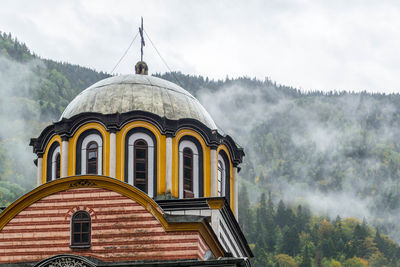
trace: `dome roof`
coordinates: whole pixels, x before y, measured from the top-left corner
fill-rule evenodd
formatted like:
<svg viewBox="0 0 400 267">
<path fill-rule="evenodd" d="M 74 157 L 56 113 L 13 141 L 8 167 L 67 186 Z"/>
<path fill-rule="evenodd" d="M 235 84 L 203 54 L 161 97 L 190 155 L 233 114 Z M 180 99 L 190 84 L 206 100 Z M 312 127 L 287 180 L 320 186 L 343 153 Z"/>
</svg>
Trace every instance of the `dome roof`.
<svg viewBox="0 0 400 267">
<path fill-rule="evenodd" d="M 178 85 L 162 79 L 146 75 L 122 75 L 108 78 L 98 82 L 83 91 L 71 101 L 71 103 L 67 106 L 60 119 L 65 118 L 70 118 L 78 114 L 86 112 L 95 112 L 105 114 L 123 113 L 131 111 L 138 110 L 150 112 L 159 116 L 174 120 L 186 118 L 196 119 L 204 124 L 211 129 L 217 129 L 216 125 L 209 114 L 195 97 Z"/>
</svg>

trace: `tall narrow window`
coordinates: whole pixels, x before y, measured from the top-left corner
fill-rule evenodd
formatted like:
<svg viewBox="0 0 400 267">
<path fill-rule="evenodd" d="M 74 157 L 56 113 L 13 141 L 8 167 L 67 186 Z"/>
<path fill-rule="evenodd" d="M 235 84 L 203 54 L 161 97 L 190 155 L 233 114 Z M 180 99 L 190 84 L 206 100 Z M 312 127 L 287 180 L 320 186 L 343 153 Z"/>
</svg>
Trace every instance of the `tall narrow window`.
<svg viewBox="0 0 400 267">
<path fill-rule="evenodd" d="M 47 157 L 47 171 L 46 178 L 47 182 L 60 178 L 60 146 L 58 142 L 54 142 L 51 146 L 48 152 Z M 57 169 L 59 169 L 58 173 Z"/>
<path fill-rule="evenodd" d="M 60 171 L 61 165 L 60 154 L 59 152 L 56 156 L 56 160 L 55 165 L 56 163 L 55 170 L 55 177 L 56 179 L 60 178 Z"/>
<path fill-rule="evenodd" d="M 183 151 L 183 180 L 184 198 L 193 198 L 194 196 L 193 183 L 193 151 L 189 148 L 185 148 Z"/>
<path fill-rule="evenodd" d="M 92 141 L 93 142 L 88 143 L 86 151 L 87 167 L 87 174 L 97 174 L 98 164 L 98 146 L 96 142 Z"/>
<path fill-rule="evenodd" d="M 218 175 L 217 180 L 218 178 L 217 185 L 217 191 L 218 189 L 217 195 L 219 196 L 223 196 L 223 180 L 225 175 L 224 174 L 225 170 L 224 169 L 224 164 L 220 161 L 218 161 Z"/>
<path fill-rule="evenodd" d="M 230 163 L 229 158 L 226 153 L 227 152 L 221 151 L 218 155 L 218 173 L 217 196 L 224 197 L 225 197 L 229 205 L 230 201 L 231 192 L 230 185 Z"/>
<path fill-rule="evenodd" d="M 145 140 L 141 139 L 135 141 L 134 146 L 134 185 L 142 191 L 147 193 L 148 173 L 148 146 Z"/>
<path fill-rule="evenodd" d="M 71 224 L 71 247 L 83 247 L 81 248 L 87 247 L 85 248 L 90 247 L 91 239 L 91 219 L 89 214 L 85 211 L 78 211 L 73 214 Z"/>
</svg>

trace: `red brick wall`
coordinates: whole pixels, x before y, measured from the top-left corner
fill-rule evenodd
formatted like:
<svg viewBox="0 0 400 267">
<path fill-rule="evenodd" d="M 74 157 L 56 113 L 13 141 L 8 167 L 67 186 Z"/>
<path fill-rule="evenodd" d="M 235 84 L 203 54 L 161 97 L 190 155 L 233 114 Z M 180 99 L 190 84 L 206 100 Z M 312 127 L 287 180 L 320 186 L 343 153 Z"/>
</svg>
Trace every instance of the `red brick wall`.
<svg viewBox="0 0 400 267">
<path fill-rule="evenodd" d="M 59 254 L 70 254 L 95 257 L 103 261 L 164 260 L 187 259 L 201 259 L 208 248 L 198 232 L 165 232 L 159 221 L 143 207 L 134 201 L 118 193 L 104 189 L 92 188 L 83 188 L 64 191 L 46 197 L 28 207 L 11 220 L 0 232 L 0 263 L 25 262 L 35 262 Z M 92 238 L 91 249 L 70 249 L 70 222 L 72 214 L 78 210 L 85 210 L 91 214 L 92 222 Z"/>
</svg>

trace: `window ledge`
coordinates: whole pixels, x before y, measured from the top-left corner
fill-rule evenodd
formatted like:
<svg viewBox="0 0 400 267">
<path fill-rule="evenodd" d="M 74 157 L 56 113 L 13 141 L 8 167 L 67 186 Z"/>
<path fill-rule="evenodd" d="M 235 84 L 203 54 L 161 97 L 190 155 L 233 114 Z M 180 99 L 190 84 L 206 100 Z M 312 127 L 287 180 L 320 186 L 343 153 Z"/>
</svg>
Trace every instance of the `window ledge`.
<svg viewBox="0 0 400 267">
<path fill-rule="evenodd" d="M 83 249 L 90 248 L 91 247 L 90 243 L 89 245 L 70 245 L 70 248 L 75 249 Z"/>
</svg>

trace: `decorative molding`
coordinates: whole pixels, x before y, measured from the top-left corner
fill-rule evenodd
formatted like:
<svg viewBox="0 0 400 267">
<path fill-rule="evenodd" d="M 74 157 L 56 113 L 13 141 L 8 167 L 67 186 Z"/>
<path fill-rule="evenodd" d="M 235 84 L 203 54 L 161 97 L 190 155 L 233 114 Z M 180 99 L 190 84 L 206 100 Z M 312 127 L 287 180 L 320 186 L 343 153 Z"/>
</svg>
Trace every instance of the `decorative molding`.
<svg viewBox="0 0 400 267">
<path fill-rule="evenodd" d="M 72 188 L 86 187 L 90 187 L 97 186 L 95 182 L 87 180 L 88 179 L 82 179 L 77 181 L 76 181 L 70 184 L 69 187 Z"/>
<path fill-rule="evenodd" d="M 220 210 L 224 207 L 225 203 L 225 198 L 223 197 L 218 197 L 214 198 L 211 198 L 207 199 L 207 202 L 211 210 L 212 209 L 216 209 Z"/>
<path fill-rule="evenodd" d="M 79 256 L 71 255 L 58 255 L 46 259 L 36 264 L 35 267 L 96 267 L 97 265 L 83 257 Z"/>
</svg>

